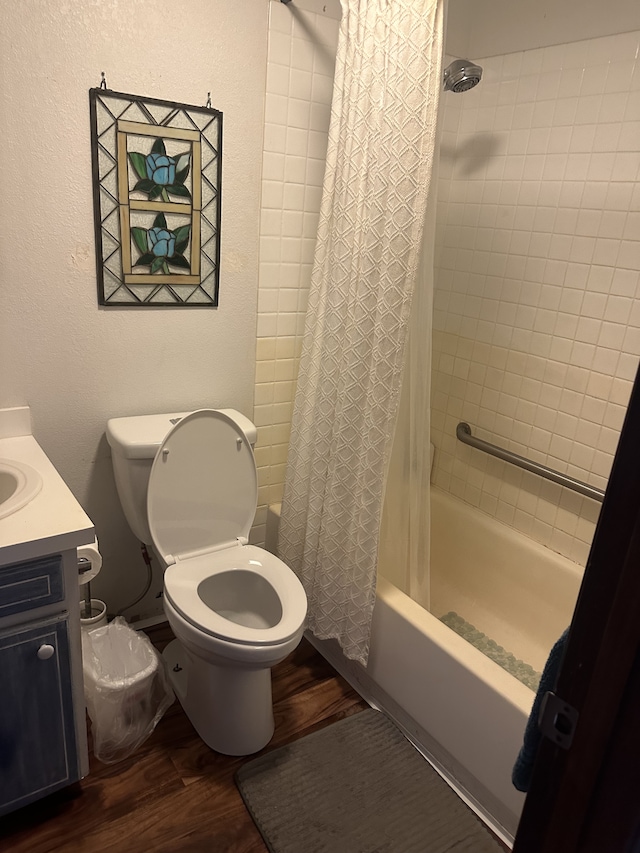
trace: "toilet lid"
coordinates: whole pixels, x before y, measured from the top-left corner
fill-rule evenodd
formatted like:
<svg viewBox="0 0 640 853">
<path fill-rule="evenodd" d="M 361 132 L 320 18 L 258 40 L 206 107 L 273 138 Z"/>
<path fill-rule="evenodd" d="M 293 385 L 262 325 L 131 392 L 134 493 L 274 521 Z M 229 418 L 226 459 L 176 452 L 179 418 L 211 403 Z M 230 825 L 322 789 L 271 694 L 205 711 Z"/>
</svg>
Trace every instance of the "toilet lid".
<svg viewBox="0 0 640 853">
<path fill-rule="evenodd" d="M 252 448 L 242 430 L 229 416 L 218 410 L 200 410 L 184 416 L 166 436 L 155 457 L 150 474 L 147 498 L 147 512 L 153 544 L 168 565 L 181 555 L 208 552 L 241 539 L 247 541 L 257 504 L 257 473 Z"/>
</svg>

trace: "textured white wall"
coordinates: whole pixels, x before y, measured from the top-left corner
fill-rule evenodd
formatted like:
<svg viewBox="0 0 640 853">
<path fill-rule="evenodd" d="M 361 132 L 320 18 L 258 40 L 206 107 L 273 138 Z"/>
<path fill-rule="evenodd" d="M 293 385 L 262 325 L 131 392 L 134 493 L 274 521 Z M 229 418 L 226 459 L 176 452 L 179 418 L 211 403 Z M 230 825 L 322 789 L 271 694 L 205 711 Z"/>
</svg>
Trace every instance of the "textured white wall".
<svg viewBox="0 0 640 853">
<path fill-rule="evenodd" d="M 606 3 L 600 0 L 492 0 L 448 0 L 446 52 L 457 57 L 468 56 L 472 58 L 485 57 L 628 32 L 640 29 L 640 4 L 635 0 L 612 0 Z"/>
<path fill-rule="evenodd" d="M 0 407 L 30 404 L 35 435 L 96 525 L 105 564 L 94 589 L 113 609 L 122 606 L 143 587 L 144 572 L 135 541 L 119 509 L 104 432 L 107 417 L 211 405 L 233 406 L 252 417 L 254 386 L 260 185 L 266 67 L 268 4 L 247 0 L 192 0 L 182 3 L 154 0 L 86 0 L 82 3 L 28 0 L 3 4 L 0 37 L 0 197 L 0 285 L 3 293 L 0 320 Z M 213 106 L 224 112 L 220 304 L 218 309 L 106 309 L 97 306 L 94 252 L 88 89 L 98 85 L 103 69 L 112 90 L 203 105 L 210 90 Z M 155 596 L 160 586 L 159 572 L 151 596 L 129 615 L 161 609 Z"/>
</svg>

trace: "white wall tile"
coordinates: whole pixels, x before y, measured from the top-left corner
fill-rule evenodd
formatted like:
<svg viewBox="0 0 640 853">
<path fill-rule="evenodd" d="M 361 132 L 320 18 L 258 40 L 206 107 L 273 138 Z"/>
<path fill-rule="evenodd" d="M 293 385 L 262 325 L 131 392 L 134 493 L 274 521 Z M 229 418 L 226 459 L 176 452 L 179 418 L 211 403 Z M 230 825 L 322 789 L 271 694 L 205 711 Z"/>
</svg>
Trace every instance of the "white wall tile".
<svg viewBox="0 0 640 853">
<path fill-rule="evenodd" d="M 485 74 L 481 85 L 461 98 L 445 97 L 439 194 L 437 286 L 434 301 L 433 439 L 438 447 L 433 482 L 579 562 L 585 560 L 599 509 L 592 502 L 517 471 L 459 445 L 453 434 L 458 418 L 468 419 L 487 438 L 578 473 L 595 484 L 605 485 L 640 351 L 639 273 L 640 269 L 640 191 L 635 184 L 640 168 L 640 70 L 637 65 L 638 32 L 484 59 Z M 264 422 L 260 501 L 268 501 L 281 494 L 299 337 L 302 333 L 324 169 L 337 21 L 310 12 L 295 26 L 285 5 L 272 3 L 265 140 L 260 304 L 256 401 Z"/>
<path fill-rule="evenodd" d="M 304 324 L 321 197 L 333 82 L 333 66 L 338 34 L 338 21 L 328 13 L 313 12 L 297 9 L 294 17 L 287 5 L 271 2 L 270 11 L 260 244 L 261 248 L 257 330 L 258 340 L 254 418 L 259 427 L 256 457 L 259 477 L 259 504 L 251 540 L 259 545 L 263 542 L 267 503 L 281 500 L 297 367 Z"/>
<path fill-rule="evenodd" d="M 640 351 L 640 189 L 640 72 L 637 63 L 639 32 L 479 60 L 487 71 L 480 87 L 455 101 L 455 115 L 448 119 L 450 96 L 444 96 L 445 155 L 452 167 L 440 173 L 436 288 L 434 299 L 434 347 L 432 438 L 437 448 L 434 482 L 573 559 L 585 559 L 599 509 L 592 501 L 575 496 L 567 503 L 567 491 L 533 477 L 503 488 L 505 473 L 488 464 L 485 456 L 460 445 L 454 438 L 456 417 L 469 421 L 477 434 L 600 486 L 606 483 Z"/>
</svg>

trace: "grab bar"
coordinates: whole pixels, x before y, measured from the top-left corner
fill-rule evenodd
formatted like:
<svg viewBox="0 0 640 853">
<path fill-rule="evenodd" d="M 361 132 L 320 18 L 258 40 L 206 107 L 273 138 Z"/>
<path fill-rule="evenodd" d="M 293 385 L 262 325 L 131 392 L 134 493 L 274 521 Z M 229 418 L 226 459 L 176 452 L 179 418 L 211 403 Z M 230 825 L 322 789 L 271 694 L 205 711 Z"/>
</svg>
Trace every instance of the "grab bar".
<svg viewBox="0 0 640 853">
<path fill-rule="evenodd" d="M 600 502 L 604 500 L 604 492 L 583 482 L 556 471 L 546 466 L 473 436 L 469 424 L 461 421 L 456 427 L 456 436 L 461 442 L 523 469 L 529 471 L 558 484 Z"/>
</svg>

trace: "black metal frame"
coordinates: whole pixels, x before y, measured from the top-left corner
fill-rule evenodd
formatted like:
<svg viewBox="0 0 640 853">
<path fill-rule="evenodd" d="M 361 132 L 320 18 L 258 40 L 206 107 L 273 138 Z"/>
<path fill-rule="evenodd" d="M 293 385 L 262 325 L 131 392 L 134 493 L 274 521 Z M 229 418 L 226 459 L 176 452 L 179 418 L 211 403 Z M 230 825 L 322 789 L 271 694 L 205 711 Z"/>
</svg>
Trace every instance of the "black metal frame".
<svg viewBox="0 0 640 853">
<path fill-rule="evenodd" d="M 102 87 L 89 89 L 91 130 L 91 147 L 93 184 L 94 226 L 96 254 L 96 269 L 98 289 L 98 304 L 105 307 L 129 308 L 152 307 L 209 308 L 218 306 L 219 295 L 220 239 L 221 226 L 223 113 L 208 106 L 198 106 L 113 91 Z M 192 121 L 193 129 L 199 131 L 201 138 L 208 147 L 215 151 L 217 160 L 215 198 L 201 209 L 201 215 L 213 229 L 214 235 L 205 244 L 215 241 L 215 263 L 200 246 L 200 251 L 214 267 L 215 286 L 212 297 L 196 283 L 193 292 L 199 289 L 207 297 L 206 301 L 185 301 L 174 292 L 175 299 L 149 301 L 160 288 L 167 288 L 171 293 L 171 284 L 164 282 L 158 275 L 158 288 L 144 300 L 131 291 L 123 280 L 116 293 L 122 288 L 126 289 L 129 298 L 119 300 L 105 293 L 103 242 L 103 224 L 100 194 L 102 189 L 99 174 L 99 148 L 112 157 L 114 156 L 101 145 L 98 131 L 97 108 L 98 98 L 108 110 L 104 101 L 110 98 L 124 99 L 138 105 L 148 119 L 149 126 L 170 127 L 167 121 L 173 119 L 179 111 L 190 119 L 190 113 L 205 114 L 212 119 L 202 130 Z M 144 106 L 148 105 L 164 107 L 174 111 L 160 124 Z M 218 143 L 216 148 L 207 140 L 206 131 L 215 121 Z M 211 223 L 204 213 L 211 205 L 215 206 L 215 221 Z M 201 182 L 208 180 L 202 175 Z"/>
</svg>

